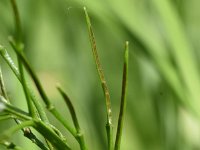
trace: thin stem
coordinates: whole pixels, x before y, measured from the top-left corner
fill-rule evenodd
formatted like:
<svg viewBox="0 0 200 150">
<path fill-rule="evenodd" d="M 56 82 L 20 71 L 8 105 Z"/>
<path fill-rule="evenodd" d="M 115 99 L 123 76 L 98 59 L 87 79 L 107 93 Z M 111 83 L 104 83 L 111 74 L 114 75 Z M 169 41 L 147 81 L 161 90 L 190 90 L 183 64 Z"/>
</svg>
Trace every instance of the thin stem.
<svg viewBox="0 0 200 150">
<path fill-rule="evenodd" d="M 65 102 L 67 105 L 69 109 L 74 125 L 76 129 L 78 141 L 79 141 L 80 147 L 82 150 L 87 150 L 83 134 L 80 127 L 77 116 L 75 110 L 75 109 L 69 97 L 68 96 L 61 87 L 57 86 L 57 88 L 60 93 L 65 101 Z"/>
<path fill-rule="evenodd" d="M 47 96 L 38 78 L 36 74 L 33 70 L 32 68 L 25 57 L 22 53 L 19 53 L 15 47 L 15 43 L 12 41 L 10 41 L 11 44 L 16 53 L 23 63 L 25 67 L 29 73 L 33 80 L 39 93 L 43 100 L 46 105 L 47 109 L 64 125 L 70 132 L 73 136 L 76 136 L 76 134 L 74 130 L 69 124 L 61 115 L 55 108 L 55 107 L 51 102 Z"/>
<path fill-rule="evenodd" d="M 52 129 L 63 141 L 67 141 L 63 134 L 61 133 L 62 132 L 58 130 L 54 125 L 50 124 L 49 125 Z"/>
<path fill-rule="evenodd" d="M 5 87 L 2 73 L 1 66 L 0 69 L 0 87 L 2 94 L 3 97 L 5 97 L 5 99 L 8 99 L 8 97 Z"/>
<path fill-rule="evenodd" d="M 21 76 L 18 69 L 14 63 L 12 59 L 4 47 L 0 45 L 0 54 L 9 66 L 13 72 L 16 76 L 18 80 L 22 83 Z M 30 96 L 36 108 L 41 119 L 42 121 L 43 119 L 43 121 L 48 123 L 49 122 L 47 117 L 45 111 L 40 103 L 36 98 L 31 89 L 31 87 L 30 89 L 27 83 L 25 83 L 28 89 L 27 88 L 28 92 L 29 90 Z"/>
<path fill-rule="evenodd" d="M 47 148 L 46 148 L 44 144 L 35 136 L 29 128 L 25 128 L 21 130 L 23 131 L 25 137 L 26 137 L 34 143 L 39 147 L 42 149 L 47 150 L 49 149 Z M 1 87 L 3 95 L 3 96 L 7 101 L 9 104 L 9 98 L 8 100 L 7 92 L 6 92 L 3 80 L 3 78 L 1 70 L 0 71 L 0 77 Z M 13 118 L 17 124 L 18 124 L 22 123 L 18 120 L 12 115 L 3 115 L 5 116 L 1 116 L 0 119 L 1 120 L 3 120 Z M 15 148 L 16 150 L 16 147 L 12 148 L 14 149 Z M 11 144 L 10 146 L 12 146 Z"/>
<path fill-rule="evenodd" d="M 16 32 L 16 46 L 20 51 L 21 49 L 20 53 L 23 49 L 22 38 L 22 29 L 21 24 L 20 17 L 17 5 L 16 0 L 11 0 L 11 4 L 13 9 L 15 22 Z M 48 123 L 49 122 L 46 116 L 45 111 L 44 112 L 39 102 L 36 101 L 32 95 L 31 99 L 33 100 L 34 105 L 35 105 L 38 112 L 42 120 Z M 32 115 L 36 117 L 34 114 L 34 107 L 30 106 L 33 104 L 30 102 L 28 102 L 29 108 Z M 26 90 L 27 88 L 25 81 L 24 84 L 25 85 L 24 90 L 26 95 L 26 99 L 28 97 L 28 93 L 32 93 L 28 91 L 30 90 Z M 18 60 L 20 66 L 21 65 L 21 61 L 18 56 Z M 19 76 L 21 79 L 20 73 Z M 23 80 L 22 83 L 23 85 Z M 29 98 L 28 99 L 29 101 Z"/>
<path fill-rule="evenodd" d="M 18 125 L 12 127 L 4 132 L 0 137 L 0 141 L 1 141 L 5 140 L 9 138 L 17 131 L 24 128 L 25 127 L 31 126 L 35 123 L 31 120 L 27 121 L 25 121 L 20 124 L 16 124 Z"/>
<path fill-rule="evenodd" d="M 69 109 L 73 122 L 75 127 L 76 127 L 77 131 L 81 130 L 80 129 L 80 126 L 78 122 L 77 116 L 73 105 L 70 99 L 67 94 L 63 91 L 61 87 L 57 87 L 57 88 L 59 92 L 62 96 L 64 100 L 67 105 L 67 106 Z"/>
<path fill-rule="evenodd" d="M 59 136 L 51 129 L 53 128 L 51 128 L 42 122 L 40 121 L 35 121 L 35 123 L 33 127 L 40 133 L 49 141 L 58 149 L 68 150 L 71 149 L 66 142 L 66 141 L 61 140 Z"/>
<path fill-rule="evenodd" d="M 3 111 L 6 111 L 12 114 L 17 116 L 22 119 L 29 120 L 31 120 L 31 117 L 29 116 L 30 115 L 20 109 L 17 108 L 6 102 L 8 101 L 2 96 L 0 96 L 0 103 L 4 103 L 3 104 L 5 108 L 4 107 Z"/>
<path fill-rule="evenodd" d="M 7 105 L 5 111 L 9 113 L 10 114 L 15 115 L 18 119 L 25 120 L 31 120 L 32 118 L 25 112 L 13 106 L 9 105 Z M 21 123 L 20 121 L 19 125 Z"/>
<path fill-rule="evenodd" d="M 0 46 L 0 53 L 1 55 L 10 67 L 17 77 L 20 82 L 22 83 L 21 77 L 19 72 L 17 68 L 14 64 L 11 58 L 4 47 Z M 40 103 L 36 100 L 34 95 L 33 94 L 33 93 L 30 88 L 28 88 L 31 98 L 33 101 L 35 105 L 42 120 L 43 121 L 48 124 L 49 124 L 49 122 L 45 112 L 42 107 Z M 73 128 L 70 127 L 68 122 L 62 118 L 62 116 L 56 111 L 54 107 L 53 106 L 50 110 L 51 113 L 66 127 L 74 137 L 76 134 L 74 130 L 73 132 Z M 15 52 L 17 52 L 15 48 L 15 44 L 12 39 L 10 42 L 13 47 L 13 50 L 14 48 Z M 39 83 L 39 79 L 37 79 L 37 75 L 36 77 L 33 78 L 38 80 Z M 24 66 L 27 67 L 27 65 Z M 30 67 L 29 64 L 28 67 Z M 38 88 L 37 85 L 36 87 Z"/>
<path fill-rule="evenodd" d="M 14 14 L 15 23 L 16 31 L 16 38 L 18 43 L 21 43 L 22 39 L 22 33 L 21 24 L 19 12 L 17 6 L 16 0 L 10 0 L 11 2 L 12 7 Z"/>
<path fill-rule="evenodd" d="M 88 28 L 89 36 L 92 49 L 93 55 L 95 60 L 96 66 L 99 76 L 102 86 L 106 102 L 107 118 L 107 125 L 106 125 L 108 141 L 108 149 L 111 150 L 113 146 L 112 140 L 113 136 L 112 125 L 112 116 L 111 103 L 110 96 L 108 88 L 104 75 L 103 71 L 99 58 L 97 50 L 97 48 L 94 33 L 92 29 L 92 27 L 90 19 L 86 8 L 84 6 L 84 8 L 86 19 L 87 24 Z"/>
<path fill-rule="evenodd" d="M 37 118 L 37 111 L 34 106 L 31 100 L 30 95 L 27 88 L 25 78 L 22 64 L 20 60 L 19 59 L 18 57 L 19 72 L 20 71 L 22 81 L 22 85 L 25 95 L 28 107 L 28 109 L 31 117 L 32 115 L 33 118 Z"/>
<path fill-rule="evenodd" d="M 129 46 L 128 48 L 129 43 L 127 42 L 126 41 L 125 47 L 124 64 L 123 72 L 122 89 L 121 100 L 120 111 L 118 120 L 118 124 L 116 137 L 115 146 L 115 150 L 119 150 L 120 148 L 120 146 L 122 134 L 123 125 L 125 113 L 126 107 L 126 95 L 127 91 L 128 75 L 128 56 Z"/>
<path fill-rule="evenodd" d="M 7 115 L 0 115 L 0 121 L 11 119 L 15 118 L 11 115 L 5 114 Z"/>
<path fill-rule="evenodd" d="M 53 109 L 54 106 L 53 105 L 48 98 L 37 76 L 28 62 L 24 55 L 20 52 L 18 50 L 16 47 L 16 45 L 13 39 L 10 39 L 10 43 L 17 55 L 23 63 L 29 73 L 33 80 L 37 88 L 39 93 L 47 107 L 47 109 Z"/>
<path fill-rule="evenodd" d="M 33 126 L 34 124 L 33 120 L 29 120 L 31 121 L 26 121 L 19 124 L 5 131 L 0 137 L 0 141 L 4 141 L 9 138 L 17 131 L 24 128 L 29 126 Z M 28 139 L 32 139 L 33 144 L 34 143 L 43 150 L 50 150 L 46 147 L 45 147 L 43 143 L 37 139 L 33 133 L 32 134 L 31 130 L 26 130 L 26 133 L 25 131 L 24 136 L 30 138 Z M 28 129 L 27 127 L 26 129 Z"/>
<path fill-rule="evenodd" d="M 10 101 L 8 97 L 4 83 L 3 76 L 1 69 L 0 67 L 0 83 L 1 87 L 2 95 L 7 101 L 9 104 L 10 102 Z M 14 120 L 18 125 L 20 122 L 20 121 L 14 118 Z"/>
<path fill-rule="evenodd" d="M 25 128 L 24 136 L 28 138 L 29 139 L 40 148 L 43 150 L 49 150 L 49 148 L 44 145 L 44 143 L 39 140 L 32 132 L 29 128 Z"/>
<path fill-rule="evenodd" d="M 66 129 L 76 138 L 77 134 L 76 136 L 76 132 L 73 127 L 71 127 L 69 122 L 61 116 L 61 115 L 55 108 L 55 106 L 53 109 L 49 110 L 54 116 L 57 120 L 59 120 Z"/>
</svg>

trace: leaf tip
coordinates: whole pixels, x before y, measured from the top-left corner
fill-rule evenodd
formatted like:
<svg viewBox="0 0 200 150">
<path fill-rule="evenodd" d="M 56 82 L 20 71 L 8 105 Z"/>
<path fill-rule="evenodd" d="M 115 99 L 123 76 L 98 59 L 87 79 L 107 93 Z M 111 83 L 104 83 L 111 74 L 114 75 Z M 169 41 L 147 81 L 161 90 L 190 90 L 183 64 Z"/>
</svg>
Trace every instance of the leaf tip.
<svg viewBox="0 0 200 150">
<path fill-rule="evenodd" d="M 129 53 L 128 55 L 129 51 L 129 41 L 126 41 L 125 44 L 125 54 L 124 58 L 125 56 L 125 61 L 129 60 L 128 59 L 128 57 Z"/>
</svg>

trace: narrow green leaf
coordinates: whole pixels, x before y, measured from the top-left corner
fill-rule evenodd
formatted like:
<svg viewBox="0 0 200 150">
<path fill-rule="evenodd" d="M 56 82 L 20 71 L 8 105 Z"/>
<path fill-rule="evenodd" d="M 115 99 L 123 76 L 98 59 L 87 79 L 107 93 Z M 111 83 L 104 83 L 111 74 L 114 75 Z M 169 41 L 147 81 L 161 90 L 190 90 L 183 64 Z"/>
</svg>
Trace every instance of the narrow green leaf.
<svg viewBox="0 0 200 150">
<path fill-rule="evenodd" d="M 25 56 L 16 49 L 15 44 L 13 40 L 10 40 L 10 42 L 14 50 L 23 63 L 28 72 L 33 80 L 39 93 L 43 100 L 46 105 L 47 108 L 55 117 L 56 118 L 63 124 L 74 137 L 76 137 L 76 134 L 74 130 L 70 125 L 55 108 L 55 106 L 51 102 L 47 96 L 43 88 L 41 83 L 36 74 L 28 62 Z"/>
<path fill-rule="evenodd" d="M 25 127 L 32 126 L 34 123 L 32 120 L 30 121 L 31 120 L 23 122 L 20 124 L 18 124 L 5 131 L 4 133 L 0 135 L 0 142 L 1 142 L 8 139 L 16 132 L 24 128 Z"/>
<path fill-rule="evenodd" d="M 65 102 L 67 105 L 69 109 L 75 128 L 76 126 L 77 138 L 80 144 L 80 148 L 83 150 L 87 150 L 83 134 L 80 127 L 77 116 L 75 110 L 75 109 L 70 99 L 66 93 L 67 92 L 64 92 L 60 86 L 57 86 L 57 88 L 60 93 L 65 101 Z"/>
<path fill-rule="evenodd" d="M 68 96 L 60 86 L 57 86 L 57 88 L 59 92 L 62 96 L 64 100 L 67 105 L 67 106 L 69 109 L 73 122 L 75 127 L 76 127 L 77 131 L 81 130 L 80 129 L 80 126 L 78 122 L 77 116 L 73 105 L 69 97 Z"/>
<path fill-rule="evenodd" d="M 35 120 L 34 125 L 33 127 L 40 133 L 49 141 L 58 149 L 61 150 L 69 150 L 71 149 L 67 143 L 65 142 L 67 141 L 62 141 L 58 135 L 51 129 L 53 128 L 51 128 L 42 122 L 40 121 L 36 121 Z"/>
<path fill-rule="evenodd" d="M 107 125 L 106 125 L 108 141 L 108 146 L 109 150 L 111 150 L 113 146 L 113 138 L 112 116 L 111 103 L 110 96 L 108 88 L 104 75 L 102 67 L 100 63 L 99 57 L 97 52 L 97 48 L 95 39 L 94 32 L 93 33 L 91 22 L 86 8 L 84 6 L 84 8 L 86 19 L 87 24 L 88 28 L 89 36 L 92 49 L 94 59 L 95 59 L 96 66 L 101 83 L 103 90 L 106 102 L 107 120 Z"/>
<path fill-rule="evenodd" d="M 23 63 L 29 73 L 33 80 L 37 88 L 39 93 L 44 101 L 45 105 L 46 103 L 47 109 L 53 109 L 54 106 L 52 104 L 48 98 L 38 78 L 35 72 L 32 68 L 23 54 L 24 53 L 22 53 L 16 48 L 16 44 L 13 39 L 10 38 L 9 40 L 11 45 L 16 53 L 17 55 Z"/>
<path fill-rule="evenodd" d="M 0 45 L 0 54 L 6 62 L 16 76 L 18 80 L 22 83 L 21 76 L 18 69 L 14 63 L 12 59 L 4 47 Z M 33 90 L 32 92 L 31 87 L 30 89 L 27 83 L 26 84 L 27 86 L 32 100 L 37 110 L 39 115 L 40 115 L 41 119 L 42 120 L 48 123 L 49 122 L 47 117 L 45 111 L 39 101 L 38 101 L 33 93 Z"/>
<path fill-rule="evenodd" d="M 111 105 L 110 96 L 106 81 L 104 75 L 102 67 L 100 63 L 99 57 L 97 51 L 96 43 L 94 34 L 89 16 L 87 12 L 87 10 L 84 6 L 84 8 L 86 19 L 87 24 L 88 28 L 89 36 L 92 49 L 93 54 L 95 61 L 97 70 L 99 75 L 103 90 L 106 102 L 107 118 L 107 125 L 106 125 L 108 141 L 108 148 L 111 149 L 112 149 L 113 146 L 112 141 L 112 134 L 113 136 L 112 129 L 112 116 Z"/>
<path fill-rule="evenodd" d="M 128 75 L 128 60 L 129 46 L 129 42 L 127 41 L 125 45 L 125 49 L 124 62 L 123 72 L 122 87 L 121 101 L 119 117 L 118 120 L 118 124 L 116 137 L 115 146 L 115 150 L 119 150 L 120 148 L 121 139 L 122 135 L 123 123 L 125 114 L 126 106 L 126 95 L 127 91 Z"/>
<path fill-rule="evenodd" d="M 3 121 L 3 120 L 13 119 L 14 117 L 11 115 L 6 114 L 6 115 L 0 115 L 0 121 Z M 0 106 L 1 107 L 1 106 Z M 1 108 L 0 109 L 1 109 Z"/>
<path fill-rule="evenodd" d="M 15 22 L 16 34 L 16 38 L 18 43 L 21 43 L 22 39 L 22 33 L 21 24 L 20 17 L 17 5 L 16 0 L 10 0 L 12 7 L 14 15 Z"/>
<path fill-rule="evenodd" d="M 5 99 L 9 99 L 8 98 L 6 90 L 4 83 L 2 72 L 1 67 L 0 68 L 0 87 L 2 94 L 3 97 L 5 97 Z"/>
<path fill-rule="evenodd" d="M 28 113 L 25 112 L 20 109 L 13 106 L 11 104 L 7 103 L 7 101 L 4 97 L 0 96 L 0 105 L 2 106 L 0 106 L 2 110 L 3 111 L 4 111 L 16 116 L 21 119 L 27 120 L 31 120 L 31 118 Z"/>
</svg>

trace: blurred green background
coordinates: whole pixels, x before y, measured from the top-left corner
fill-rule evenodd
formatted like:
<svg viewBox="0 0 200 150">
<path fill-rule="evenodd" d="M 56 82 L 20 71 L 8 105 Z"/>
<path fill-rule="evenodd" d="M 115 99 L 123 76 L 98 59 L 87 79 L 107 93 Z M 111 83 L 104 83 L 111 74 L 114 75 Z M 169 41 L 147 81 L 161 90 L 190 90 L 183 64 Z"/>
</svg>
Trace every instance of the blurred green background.
<svg viewBox="0 0 200 150">
<path fill-rule="evenodd" d="M 73 101 L 82 127 L 84 131 L 89 149 L 96 150 L 101 150 L 106 149 L 106 133 L 105 129 L 106 117 L 105 103 L 101 87 L 92 54 L 89 41 L 83 6 L 87 7 L 89 14 L 91 18 L 97 42 L 98 50 L 108 84 L 110 89 L 115 129 L 116 130 L 120 101 L 124 46 L 126 40 L 130 41 L 130 50 L 129 79 L 126 116 L 124 126 L 121 149 L 124 150 L 200 150 L 200 72 L 200 12 L 199 8 L 200 4 L 200 0 L 106 0 L 28 0 L 17 0 L 21 18 L 25 45 L 25 52 L 30 62 L 34 68 L 50 98 L 66 118 L 71 119 L 69 113 L 55 87 L 59 82 L 65 89 Z M 15 61 L 16 57 L 8 43 L 7 37 L 15 32 L 14 25 L 13 14 L 9 0 L 0 0 L 0 44 L 6 46 Z M 11 100 L 15 105 L 25 110 L 27 109 L 22 88 L 9 68 L 1 58 L 0 60 L 8 93 Z M 19 132 L 11 140 L 28 150 L 32 149 L 37 150 L 37 147 L 29 141 Z M 64 131 L 62 126 L 49 114 L 50 119 L 53 124 L 60 127 L 74 149 L 78 149 L 78 144 L 73 139 L 68 132 Z M 14 121 L 0 122 L 0 130 L 1 132 L 10 126 L 14 125 Z"/>
</svg>

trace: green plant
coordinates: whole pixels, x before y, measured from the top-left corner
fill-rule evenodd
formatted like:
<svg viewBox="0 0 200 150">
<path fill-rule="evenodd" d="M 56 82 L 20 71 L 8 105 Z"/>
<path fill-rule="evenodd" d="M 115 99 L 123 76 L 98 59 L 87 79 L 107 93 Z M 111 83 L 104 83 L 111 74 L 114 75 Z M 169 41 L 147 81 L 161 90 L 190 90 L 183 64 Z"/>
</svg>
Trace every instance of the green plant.
<svg viewBox="0 0 200 150">
<path fill-rule="evenodd" d="M 60 86 L 56 87 L 63 98 L 70 112 L 74 126 L 73 128 L 68 121 L 59 113 L 57 109 L 54 105 L 50 100 L 45 91 L 35 72 L 29 63 L 26 57 L 23 52 L 24 50 L 24 45 L 22 35 L 22 31 L 19 13 L 15 0 L 10 0 L 14 13 L 16 33 L 15 36 L 9 37 L 9 41 L 11 46 L 15 52 L 17 56 L 18 64 L 18 68 L 16 67 L 8 53 L 4 47 L 0 45 L 0 53 L 2 57 L 6 62 L 9 66 L 20 82 L 22 86 L 25 96 L 28 108 L 28 113 L 16 107 L 9 102 L 9 98 L 7 95 L 6 89 L 4 84 L 2 72 L 0 70 L 0 83 L 2 95 L 0 97 L 0 114 L 1 112 L 0 120 L 15 119 L 16 125 L 11 128 L 6 130 L 1 134 L 0 139 L 0 143 L 9 149 L 23 149 L 11 142 L 9 142 L 9 138 L 17 131 L 21 129 L 25 137 L 29 139 L 39 147 L 43 150 L 62 149 L 71 149 L 66 139 L 57 127 L 54 126 L 49 120 L 46 114 L 44 109 L 40 103 L 35 97 L 32 90 L 28 85 L 25 78 L 24 71 L 24 67 L 34 82 L 38 92 L 46 106 L 47 110 L 71 133 L 80 145 L 80 149 L 84 150 L 88 149 L 86 145 L 85 139 L 82 131 L 79 124 L 75 109 L 69 97 Z M 124 69 L 123 74 L 122 89 L 121 104 L 119 116 L 117 132 L 116 137 L 115 146 L 113 140 L 113 133 L 112 114 L 110 96 L 109 92 L 104 75 L 103 70 L 100 63 L 99 58 L 97 51 L 96 43 L 90 20 L 89 16 L 85 7 L 84 8 L 87 23 L 92 50 L 96 65 L 97 70 L 99 75 L 103 90 L 105 98 L 107 111 L 107 120 L 106 129 L 107 133 L 108 149 L 111 150 L 113 149 L 118 150 L 120 149 L 120 144 L 122 133 L 124 114 L 126 106 L 126 91 L 127 87 L 128 65 L 128 41 L 125 45 Z M 32 131 L 31 128 L 33 128 L 37 131 L 45 138 L 46 144 L 41 140 L 37 138 Z"/>
</svg>

